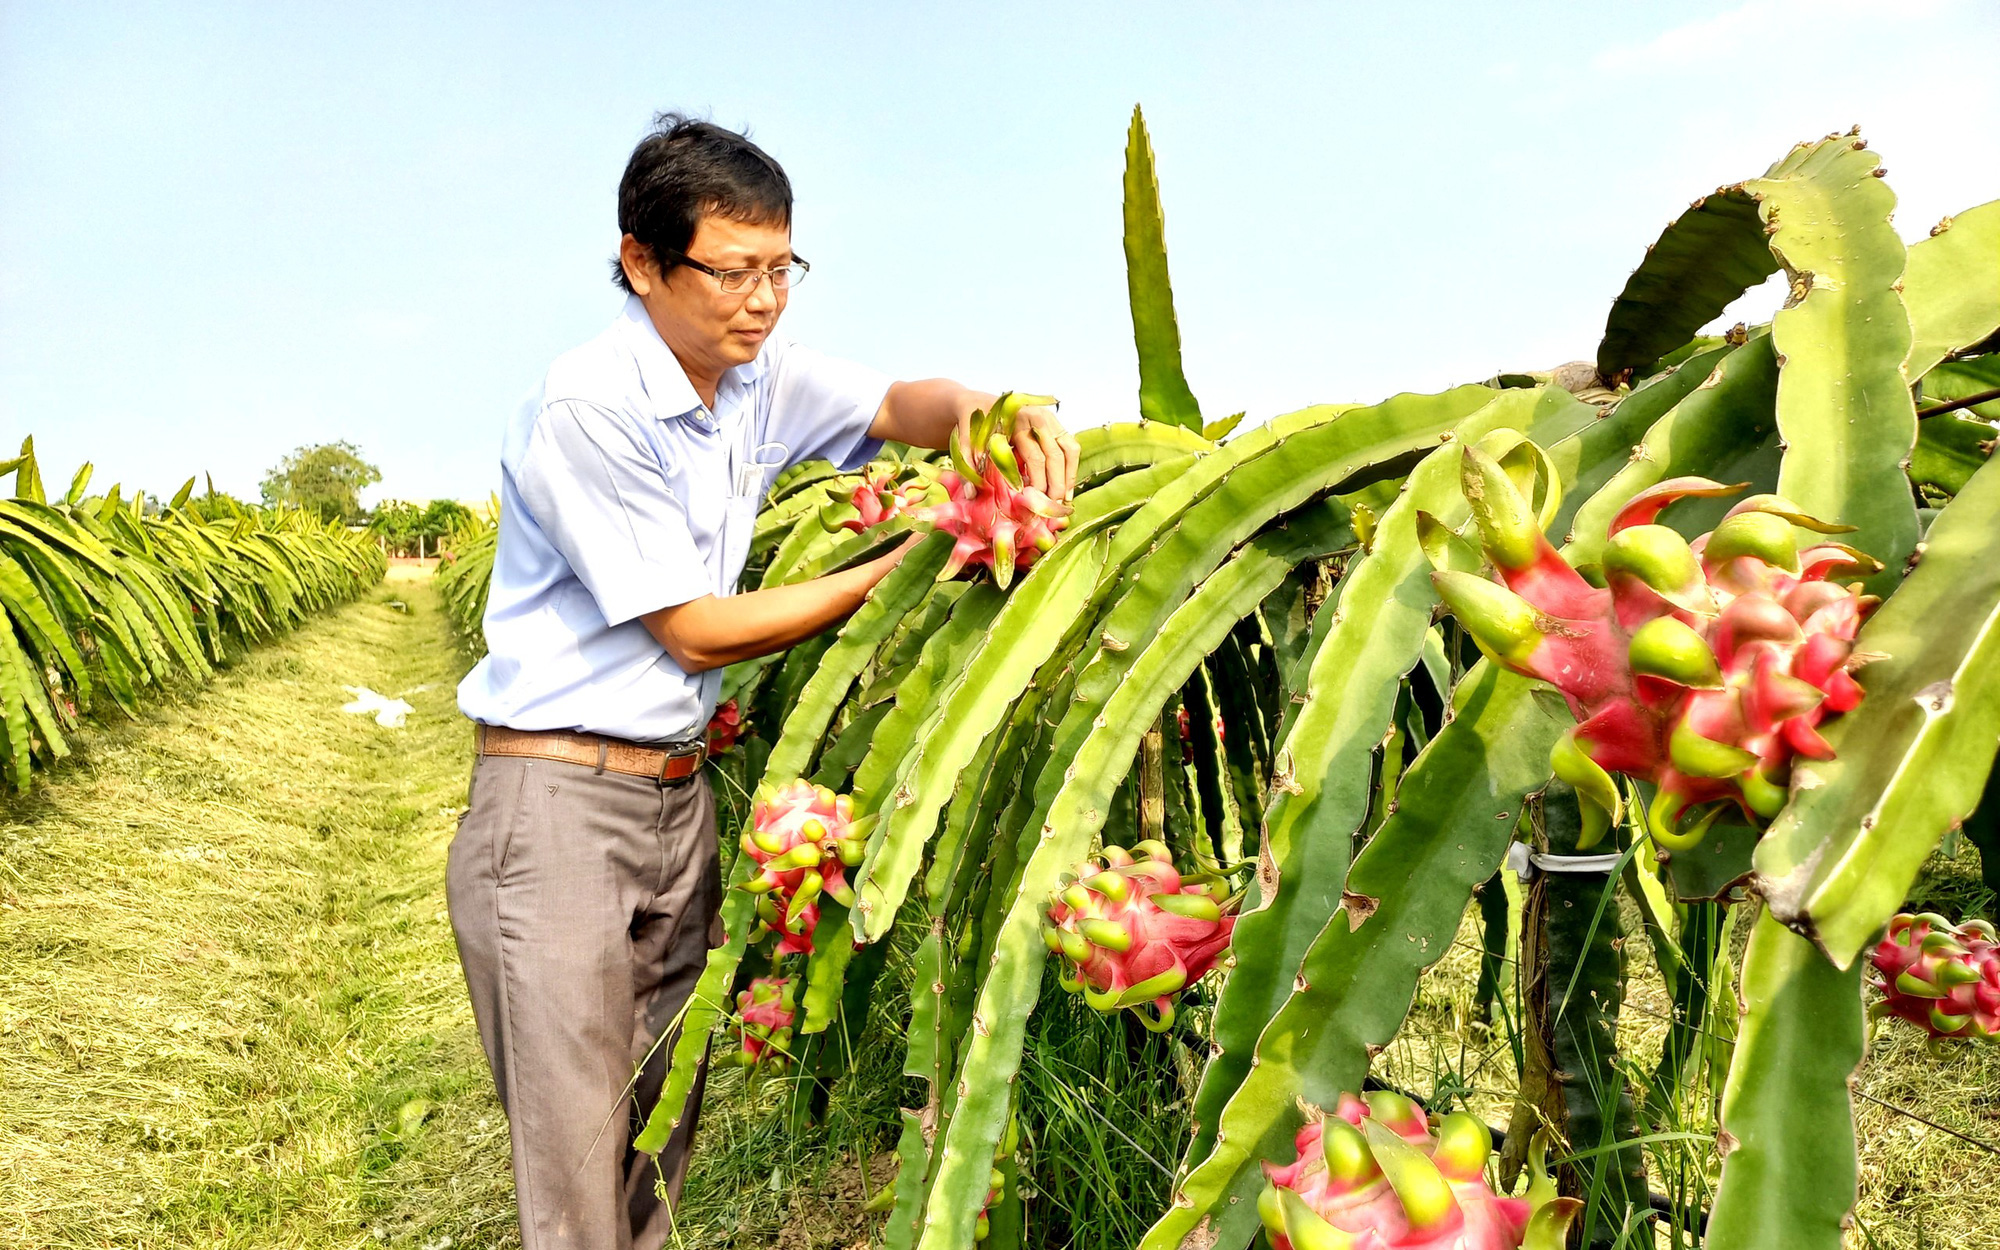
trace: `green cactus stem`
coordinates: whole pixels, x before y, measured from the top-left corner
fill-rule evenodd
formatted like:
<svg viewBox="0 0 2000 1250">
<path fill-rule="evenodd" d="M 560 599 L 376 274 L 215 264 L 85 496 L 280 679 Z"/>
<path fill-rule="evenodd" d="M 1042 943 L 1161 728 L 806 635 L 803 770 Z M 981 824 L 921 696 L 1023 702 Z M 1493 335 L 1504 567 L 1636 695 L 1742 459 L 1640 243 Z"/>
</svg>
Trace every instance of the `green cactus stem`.
<svg viewBox="0 0 2000 1250">
<path fill-rule="evenodd" d="M 1885 657 L 1862 672 L 1868 699 L 1828 729 L 1827 742 L 1837 755 L 1804 766 L 1808 779 L 1754 852 L 1759 887 L 1776 918 L 1813 939 L 1838 965 L 1849 967 L 1906 897 L 1925 858 L 1947 830 L 1973 814 L 1994 763 L 1993 742 L 2000 733 L 2000 562 L 1992 558 L 1991 537 L 2000 521 L 2000 467 L 1988 463 L 1930 526 L 1922 561 L 1863 629 L 1855 645 Z"/>
<path fill-rule="evenodd" d="M 1128 131 L 1124 177 L 1124 238 L 1130 307 L 1140 374 L 1139 407 L 1142 418 L 1199 432 L 1204 428 L 1199 407 L 1182 370 L 1180 335 L 1173 303 L 1164 238 L 1164 223 L 1152 148 L 1141 110 L 1135 106 Z"/>
<path fill-rule="evenodd" d="M 1745 955 L 1742 982 L 1745 1010 L 1722 1098 L 1723 1176 L 1712 1210 L 1706 1241 L 1709 1250 L 1835 1250 L 1843 1244 L 1843 1225 L 1856 1195 L 1857 1161 L 1849 1083 L 1861 1060 L 1864 1044 L 1860 962 L 1844 973 L 1828 962 L 1814 946 L 1765 914 L 1758 919 Z"/>
</svg>

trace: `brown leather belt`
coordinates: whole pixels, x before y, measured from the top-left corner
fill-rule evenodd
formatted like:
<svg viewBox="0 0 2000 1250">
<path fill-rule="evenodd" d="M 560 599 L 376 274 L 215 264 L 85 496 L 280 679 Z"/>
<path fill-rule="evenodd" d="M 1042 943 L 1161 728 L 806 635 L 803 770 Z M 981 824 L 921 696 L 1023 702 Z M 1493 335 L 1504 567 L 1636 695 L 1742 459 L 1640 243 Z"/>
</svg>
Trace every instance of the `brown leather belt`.
<svg viewBox="0 0 2000 1250">
<path fill-rule="evenodd" d="M 484 756 L 530 757 L 582 765 L 600 772 L 611 772 L 669 782 L 684 780 L 698 772 L 706 759 L 706 745 L 699 742 L 671 748 L 651 747 L 599 735 L 562 731 L 523 732 L 506 727 L 478 724 L 478 752 Z"/>
</svg>

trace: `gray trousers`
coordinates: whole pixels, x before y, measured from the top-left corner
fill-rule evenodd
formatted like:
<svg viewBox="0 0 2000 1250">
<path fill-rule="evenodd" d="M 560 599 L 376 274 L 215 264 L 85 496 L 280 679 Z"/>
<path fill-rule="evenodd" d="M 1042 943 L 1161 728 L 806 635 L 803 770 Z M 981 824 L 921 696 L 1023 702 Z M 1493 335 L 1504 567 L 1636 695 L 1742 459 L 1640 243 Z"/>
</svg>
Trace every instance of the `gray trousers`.
<svg viewBox="0 0 2000 1250">
<path fill-rule="evenodd" d="M 655 1045 L 689 996 L 703 969 L 721 896 L 713 798 L 706 776 L 671 785 L 546 759 L 483 757 L 475 763 L 468 811 L 449 849 L 447 901 L 478 1027 L 509 1124 L 524 1250 L 655 1250 L 667 1243 L 694 1127 L 693 1107 L 657 1161 L 630 1148 L 636 1120 L 658 1101 L 671 1044 Z M 699 1105 L 705 1062 L 690 1102 Z"/>
</svg>

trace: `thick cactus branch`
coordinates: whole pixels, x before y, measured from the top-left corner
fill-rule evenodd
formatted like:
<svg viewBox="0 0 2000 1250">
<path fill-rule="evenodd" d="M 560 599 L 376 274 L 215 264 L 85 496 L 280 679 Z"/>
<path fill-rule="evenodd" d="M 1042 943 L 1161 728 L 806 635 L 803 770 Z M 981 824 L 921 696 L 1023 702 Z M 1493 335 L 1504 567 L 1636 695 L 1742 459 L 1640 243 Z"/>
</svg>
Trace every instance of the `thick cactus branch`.
<svg viewBox="0 0 2000 1250">
<path fill-rule="evenodd" d="M 1757 203 L 1741 184 L 1722 188 L 1698 200 L 1661 234 L 1612 306 L 1597 356 L 1598 373 L 1607 380 L 1648 373 L 1663 355 L 1689 342 L 1700 328 L 1718 316 L 1735 299 L 1770 276 L 1779 266 L 1762 237 Z"/>
<path fill-rule="evenodd" d="M 1860 672 L 1865 701 L 1826 730 L 1835 758 L 1804 764 L 1791 801 L 1757 849 L 1758 885 L 1775 917 L 1809 937 L 1838 964 L 1847 968 L 1901 905 L 1926 857 L 1948 830 L 1969 816 L 1979 801 L 2000 735 L 2000 561 L 1993 559 L 1992 537 L 2000 523 L 2000 465 L 1987 464 L 1933 524 L 1919 566 L 1862 630 L 1856 647 L 1883 657 Z"/>
<path fill-rule="evenodd" d="M 1742 985 L 1745 1011 L 1723 1096 L 1719 1148 L 1723 1156 L 1723 1177 L 1710 1218 L 1706 1243 L 1710 1250 L 1839 1250 L 1845 1218 L 1855 1198 L 1856 1152 L 1848 1082 L 1861 1061 L 1864 1041 L 1859 965 L 1844 973 L 1835 968 L 1810 944 L 1767 915 L 1759 918 L 1745 956 Z"/>
</svg>

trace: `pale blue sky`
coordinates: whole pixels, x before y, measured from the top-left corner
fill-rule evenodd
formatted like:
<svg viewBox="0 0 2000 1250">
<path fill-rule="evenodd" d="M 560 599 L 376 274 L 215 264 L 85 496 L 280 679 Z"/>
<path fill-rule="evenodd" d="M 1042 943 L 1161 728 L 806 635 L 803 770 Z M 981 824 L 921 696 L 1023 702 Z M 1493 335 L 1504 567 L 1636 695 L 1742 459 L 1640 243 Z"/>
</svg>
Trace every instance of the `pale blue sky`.
<svg viewBox="0 0 2000 1250">
<path fill-rule="evenodd" d="M 1591 355 L 1609 302 L 1658 228 L 1705 190 L 1760 172 L 1794 142 L 1859 122 L 1887 164 L 1905 236 L 1920 237 L 1940 215 L 2000 196 L 2000 88 L 1990 70 L 2000 19 L 1994 0 L 1688 0 L 1667 4 L 646 5 L 100 4 L 0 2 L 0 443 L 33 431 L 52 478 L 92 458 L 101 475 L 167 493 L 197 469 L 250 496 L 263 469 L 296 444 L 349 438 L 386 471 L 380 496 L 482 498 L 495 481 L 499 423 L 553 356 L 599 331 L 619 306 L 604 267 L 615 246 L 615 184 L 653 110 L 680 107 L 744 126 L 787 166 L 799 194 L 794 243 L 816 266 L 785 319 L 793 336 L 895 373 L 1057 393 L 1075 425 L 1131 416 L 1136 379 L 1119 252 L 1119 177 L 1129 108 L 1144 103 L 1158 154 L 1189 377 L 1211 417 L 1247 408 L 1255 420 L 1314 401 L 1372 399 Z"/>
</svg>

